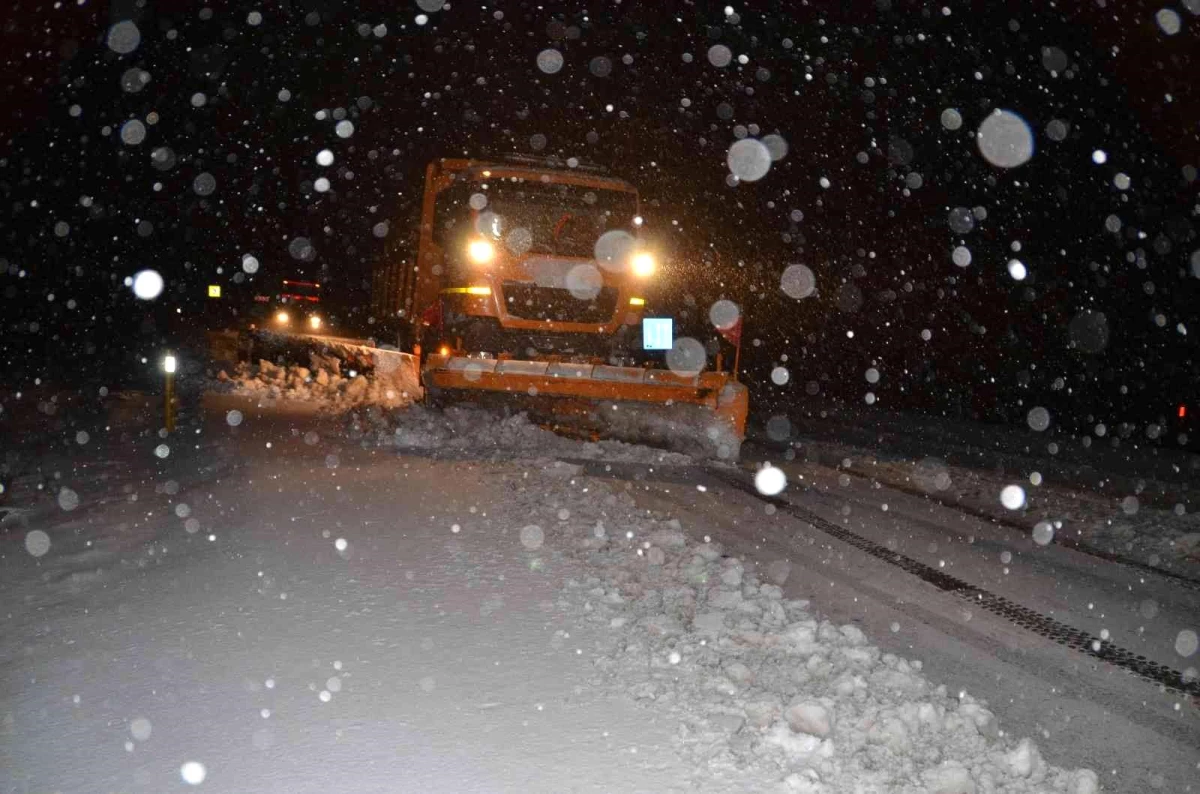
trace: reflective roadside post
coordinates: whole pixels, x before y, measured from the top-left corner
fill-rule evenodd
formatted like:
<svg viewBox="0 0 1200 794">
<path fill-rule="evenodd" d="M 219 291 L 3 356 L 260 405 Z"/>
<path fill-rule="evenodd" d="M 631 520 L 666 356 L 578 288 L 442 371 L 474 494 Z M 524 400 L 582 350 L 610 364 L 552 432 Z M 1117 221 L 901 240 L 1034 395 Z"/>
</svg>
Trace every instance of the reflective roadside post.
<svg viewBox="0 0 1200 794">
<path fill-rule="evenodd" d="M 165 374 L 164 407 L 165 428 L 169 432 L 174 431 L 175 421 L 174 388 L 174 380 L 177 367 L 177 360 L 174 354 L 169 353 L 164 356 L 163 363 L 163 369 Z"/>
</svg>

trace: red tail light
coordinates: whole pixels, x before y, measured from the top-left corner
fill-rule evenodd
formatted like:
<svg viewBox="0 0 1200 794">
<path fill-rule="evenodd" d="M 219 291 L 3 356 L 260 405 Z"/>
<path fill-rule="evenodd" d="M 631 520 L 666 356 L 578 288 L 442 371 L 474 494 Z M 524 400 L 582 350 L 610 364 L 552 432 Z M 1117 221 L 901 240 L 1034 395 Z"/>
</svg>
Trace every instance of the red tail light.
<svg viewBox="0 0 1200 794">
<path fill-rule="evenodd" d="M 1186 405 L 1181 404 L 1178 408 L 1178 418 L 1185 418 L 1187 414 L 1187 409 Z"/>
</svg>

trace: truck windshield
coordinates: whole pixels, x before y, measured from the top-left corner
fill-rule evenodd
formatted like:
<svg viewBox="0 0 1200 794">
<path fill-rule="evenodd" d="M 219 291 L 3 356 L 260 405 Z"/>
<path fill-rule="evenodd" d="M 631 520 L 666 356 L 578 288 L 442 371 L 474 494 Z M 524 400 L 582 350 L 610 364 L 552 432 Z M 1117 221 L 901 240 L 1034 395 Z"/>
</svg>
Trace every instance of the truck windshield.
<svg viewBox="0 0 1200 794">
<path fill-rule="evenodd" d="M 597 238 L 607 230 L 631 228 L 637 211 L 636 195 L 632 192 L 526 181 L 505 181 L 490 184 L 474 196 L 471 205 L 479 208 L 473 222 L 478 233 L 501 240 L 511 253 L 519 255 L 529 253 L 576 257 L 592 257 Z M 486 204 L 476 196 L 486 197 Z"/>
</svg>

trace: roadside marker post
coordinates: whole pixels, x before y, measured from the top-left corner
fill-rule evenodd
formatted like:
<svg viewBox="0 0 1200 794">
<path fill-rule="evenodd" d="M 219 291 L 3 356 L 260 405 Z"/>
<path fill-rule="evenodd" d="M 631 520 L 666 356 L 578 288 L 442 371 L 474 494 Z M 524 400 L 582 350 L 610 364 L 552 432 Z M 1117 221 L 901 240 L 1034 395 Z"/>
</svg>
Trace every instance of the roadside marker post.
<svg viewBox="0 0 1200 794">
<path fill-rule="evenodd" d="M 174 354 L 169 353 L 164 356 L 163 363 L 163 368 L 165 375 L 164 404 L 164 411 L 165 427 L 168 432 L 173 432 L 175 425 L 174 382 L 177 365 L 177 360 Z"/>
</svg>

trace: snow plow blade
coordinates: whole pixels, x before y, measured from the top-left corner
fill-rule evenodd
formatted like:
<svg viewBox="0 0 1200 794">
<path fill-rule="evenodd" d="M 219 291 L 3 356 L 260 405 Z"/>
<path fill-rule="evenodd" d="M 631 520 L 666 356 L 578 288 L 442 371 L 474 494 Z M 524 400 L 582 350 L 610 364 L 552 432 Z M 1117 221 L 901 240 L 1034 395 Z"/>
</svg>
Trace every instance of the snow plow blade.
<svg viewBox="0 0 1200 794">
<path fill-rule="evenodd" d="M 531 419 L 567 435 L 614 439 L 663 447 L 698 457 L 736 461 L 744 435 L 748 409 L 748 390 L 728 373 L 710 372 L 686 375 L 664 370 L 589 364 L 429 355 L 422 370 L 422 382 L 428 400 L 438 405 L 473 404 L 486 409 L 527 413 Z"/>
</svg>

